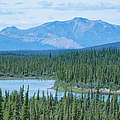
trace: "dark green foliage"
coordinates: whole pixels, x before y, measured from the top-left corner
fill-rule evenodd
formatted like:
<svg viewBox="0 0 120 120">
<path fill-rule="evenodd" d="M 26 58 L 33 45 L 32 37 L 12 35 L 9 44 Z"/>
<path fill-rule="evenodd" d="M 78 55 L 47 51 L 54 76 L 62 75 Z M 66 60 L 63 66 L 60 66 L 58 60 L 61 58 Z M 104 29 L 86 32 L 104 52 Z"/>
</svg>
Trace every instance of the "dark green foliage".
<svg viewBox="0 0 120 120">
<path fill-rule="evenodd" d="M 29 107 L 28 94 L 28 89 L 25 95 L 24 103 L 23 103 L 22 107 L 21 120 L 29 120 L 30 118 Z"/>
<path fill-rule="evenodd" d="M 79 88 L 90 88 L 97 87 L 99 84 L 99 88 L 108 88 L 113 89 L 115 90 L 120 88 L 120 60 L 120 50 L 116 49 L 105 49 L 101 50 L 85 50 L 69 52 L 69 53 L 62 55 L 55 56 L 55 55 L 52 56 L 53 53 L 51 52 L 44 56 L 37 53 L 38 54 L 31 54 L 33 53 L 27 55 L 18 53 L 10 54 L 9 55 L 4 53 L 4 55 L 0 55 L 0 76 L 3 77 L 41 77 L 45 76 L 50 77 L 56 77 L 58 83 L 59 85 L 59 82 L 67 83 L 67 87 L 71 86 Z"/>
<path fill-rule="evenodd" d="M 3 120 L 3 107 L 2 102 L 3 104 L 2 92 L 0 88 L 0 120 Z"/>
<path fill-rule="evenodd" d="M 120 88 L 120 50 L 114 49 L 104 49 L 102 50 L 93 50 L 75 51 L 62 55 L 56 56 L 50 53 L 46 56 L 38 54 L 35 55 L 31 54 L 27 55 L 21 54 L 17 54 L 7 55 L 9 54 L 0 55 L 0 77 L 41 77 L 46 76 L 50 77 L 52 76 L 56 77 L 55 87 L 59 90 L 61 86 L 65 91 L 63 98 L 59 99 L 56 92 L 55 98 L 51 94 L 46 96 L 45 98 L 44 91 L 41 99 L 39 96 L 39 90 L 36 98 L 35 95 L 31 98 L 29 98 L 29 88 L 24 97 L 24 86 L 21 88 L 19 93 L 15 91 L 11 95 L 6 90 L 4 98 L 2 97 L 2 93 L 0 88 L 0 120 L 120 120 L 120 101 L 118 101 L 118 95 L 108 96 L 107 101 L 105 101 L 103 96 L 99 92 L 99 88 L 107 88 L 116 90 Z M 81 94 L 81 98 L 77 98 L 77 96 L 73 96 L 72 90 L 76 88 L 76 89 L 83 88 L 90 88 L 91 92 L 86 95 Z M 92 88 L 96 88 L 96 94 L 92 93 Z M 71 92 L 67 93 L 68 87 Z"/>
<path fill-rule="evenodd" d="M 86 87 L 90 87 L 91 84 L 88 84 L 92 82 L 93 87 L 98 85 L 99 83 L 99 87 L 102 87 L 103 85 L 108 88 L 113 86 L 114 88 L 113 84 L 115 84 L 119 89 L 120 80 L 119 82 L 120 75 L 118 74 L 120 71 L 120 51 L 116 49 L 104 49 L 102 50 L 96 50 L 76 51 L 68 53 L 63 55 L 55 56 L 51 57 L 51 51 L 48 55 L 44 56 L 39 54 L 32 54 L 32 53 L 27 55 L 21 54 L 10 54 L 0 55 L 0 76 L 3 77 L 30 77 L 51 76 L 56 76 L 57 80 L 59 81 L 63 81 L 69 83 L 76 83 L 77 87 L 81 87 L 81 82 L 85 83 Z M 110 82 L 110 86 L 106 84 Z"/>
<path fill-rule="evenodd" d="M 74 52 L 64 55 L 59 56 L 59 61 L 57 67 L 56 75 L 57 80 L 55 86 L 56 86 L 60 87 L 60 83 L 62 84 L 61 87 L 64 83 L 65 87 L 70 87 L 72 86 L 78 88 L 98 88 L 96 87 L 103 88 L 113 89 L 115 90 L 120 89 L 120 50 L 114 49 L 105 49 L 101 50 L 93 50 Z"/>
<path fill-rule="evenodd" d="M 91 94 L 91 93 L 84 94 L 84 96 L 78 97 L 76 95 L 73 97 L 72 98 L 73 94 L 70 92 L 65 92 L 63 98 L 58 98 L 56 93 L 56 97 L 54 97 L 51 95 L 44 96 L 44 91 L 42 97 L 38 99 L 38 94 L 37 97 L 33 96 L 32 98 L 28 98 L 28 90 L 25 94 L 25 96 L 23 96 L 24 102 L 22 106 L 21 105 L 18 101 L 20 101 L 21 97 L 18 95 L 21 93 L 17 93 L 16 91 L 6 98 L 1 96 L 2 103 L 0 109 L 2 112 L 0 110 L 1 120 L 106 120 L 119 120 L 120 118 L 120 101 L 117 100 L 118 97 L 115 93 L 112 97 L 110 101 L 110 94 L 108 97 L 107 101 L 103 102 L 102 98 L 101 100 L 100 98 L 102 97 L 101 94 L 97 93 L 97 95 L 94 94 L 92 99 L 90 98 Z M 5 112 L 4 117 L 1 113 Z M 4 108 L 4 103 L 6 103 L 7 104 Z M 13 98 L 14 98 L 15 95 L 15 99 L 10 99 Z M 97 103 L 96 101 L 97 99 Z"/>
</svg>

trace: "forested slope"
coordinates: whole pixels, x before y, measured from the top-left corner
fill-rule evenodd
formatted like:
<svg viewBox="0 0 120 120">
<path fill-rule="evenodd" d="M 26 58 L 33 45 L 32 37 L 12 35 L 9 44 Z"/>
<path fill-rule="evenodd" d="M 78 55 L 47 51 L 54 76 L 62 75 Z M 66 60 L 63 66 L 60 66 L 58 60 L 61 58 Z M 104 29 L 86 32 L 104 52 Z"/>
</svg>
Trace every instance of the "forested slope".
<svg viewBox="0 0 120 120">
<path fill-rule="evenodd" d="M 117 98 L 118 97 L 115 93 L 112 97 L 112 100 L 110 95 L 109 94 L 106 102 L 103 96 L 98 93 L 96 94 L 89 93 L 85 95 L 81 94 L 81 98 L 79 98 L 76 96 L 73 97 L 72 91 L 71 93 L 70 91 L 67 95 L 65 91 L 63 98 L 59 99 L 57 96 L 57 91 L 55 96 L 54 98 L 51 94 L 46 97 L 45 96 L 43 91 L 42 98 L 39 97 L 39 90 L 36 98 L 35 95 L 31 98 L 29 98 L 29 87 L 24 97 L 24 88 L 20 88 L 20 92 L 14 91 L 11 95 L 10 93 L 6 91 L 5 93 L 5 97 L 2 97 L 2 92 L 0 88 L 0 120 L 119 120 L 120 118 L 120 100 L 119 102 Z"/>
<path fill-rule="evenodd" d="M 74 86 L 72 85 L 76 85 L 78 88 L 81 87 L 85 88 L 85 87 L 89 88 L 91 87 L 95 87 L 99 86 L 100 87 L 109 87 L 111 88 L 115 86 L 113 85 L 117 85 L 118 88 L 120 84 L 120 50 L 116 49 L 104 49 L 102 50 L 89 50 L 77 51 L 70 53 L 66 55 L 60 56 L 59 59 L 60 62 L 57 67 L 57 81 L 63 82 L 68 83 L 67 85 Z"/>
<path fill-rule="evenodd" d="M 59 120 L 120 120 L 120 104 L 119 95 L 115 94 L 111 96 L 109 92 L 108 94 L 107 101 L 104 97 L 100 92 L 100 88 L 107 88 L 116 90 L 120 89 L 120 49 L 105 49 L 101 50 L 86 50 L 72 51 L 68 53 L 61 55 L 52 55 L 51 52 L 47 55 L 35 54 L 20 54 L 16 53 L 12 54 L 5 53 L 0 55 L 0 74 L 1 78 L 12 77 L 39 77 L 48 76 L 48 77 L 52 76 L 56 78 L 55 88 L 59 89 L 63 88 L 65 91 L 64 95 L 61 99 L 57 95 L 57 91 L 54 98 L 51 94 L 46 96 L 43 91 L 42 98 L 40 98 L 39 94 L 39 90 L 33 97 L 29 98 L 29 86 L 26 93 L 24 95 L 24 87 L 20 88 L 19 92 L 15 91 L 10 94 L 7 90 L 3 98 L 1 88 L 0 91 L 0 120 Z M 81 92 L 81 98 L 76 95 L 74 96 L 72 92 L 73 89 L 78 89 L 81 88 L 94 88 L 97 90 L 95 95 L 92 89 L 86 93 Z"/>
<path fill-rule="evenodd" d="M 64 82 L 64 85 L 71 86 L 76 86 L 77 88 L 84 87 L 88 88 L 100 86 L 98 87 L 107 87 L 112 88 L 119 89 L 120 81 L 120 50 L 118 49 L 105 49 L 101 50 L 78 50 L 80 51 L 75 50 L 62 55 L 53 55 L 50 53 L 44 56 L 39 54 L 30 54 L 26 55 L 14 54 L 1 54 L 0 57 L 0 76 L 3 77 L 34 77 L 51 76 L 56 77 L 56 86 L 61 87 L 57 85 L 59 85 Z"/>
</svg>

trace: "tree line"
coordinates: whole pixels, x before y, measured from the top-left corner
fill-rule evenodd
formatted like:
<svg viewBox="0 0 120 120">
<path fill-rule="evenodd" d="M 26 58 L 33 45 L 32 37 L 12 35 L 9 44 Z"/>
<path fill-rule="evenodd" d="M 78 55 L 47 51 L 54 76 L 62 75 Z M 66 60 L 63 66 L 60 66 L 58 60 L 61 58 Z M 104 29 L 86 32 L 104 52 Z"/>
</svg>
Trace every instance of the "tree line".
<svg viewBox="0 0 120 120">
<path fill-rule="evenodd" d="M 97 87 L 95 86 L 103 87 L 101 86 L 110 87 L 108 86 L 109 84 L 112 88 L 115 84 L 115 88 L 119 89 L 120 81 L 120 51 L 119 49 L 107 48 L 109 49 L 94 50 L 96 49 L 86 50 L 78 50 L 72 51 L 62 55 L 53 56 L 51 52 L 45 56 L 38 54 L 33 54 L 23 55 L 18 53 L 14 54 L 8 54 L 0 55 L 0 76 L 3 77 L 28 77 L 32 76 L 33 77 L 48 76 L 52 76 L 56 77 L 56 82 L 60 83 L 61 82 L 69 83 L 70 85 L 74 84 L 79 88 L 83 84 L 88 85 L 88 87 Z"/>
<path fill-rule="evenodd" d="M 120 100 L 119 102 L 118 97 L 115 93 L 112 97 L 112 99 L 110 95 L 108 95 L 106 102 L 104 96 L 102 96 L 99 92 L 98 90 L 96 94 L 91 93 L 81 94 L 81 96 L 73 95 L 72 91 L 66 92 L 64 92 L 64 96 L 60 99 L 58 95 L 57 97 L 57 90 L 55 97 L 51 96 L 53 95 L 48 93 L 46 97 L 43 91 L 42 96 L 43 97 L 39 97 L 39 91 L 38 89 L 37 96 L 33 95 L 33 97 L 29 98 L 29 89 L 28 87 L 27 92 L 24 92 L 24 87 L 21 87 L 19 92 L 15 91 L 10 94 L 9 91 L 5 91 L 5 95 L 3 98 L 1 88 L 0 91 L 0 120 L 119 120 L 120 118 Z"/>
<path fill-rule="evenodd" d="M 72 52 L 66 55 L 59 56 L 59 62 L 57 66 L 56 76 L 57 78 L 58 84 L 61 82 L 70 83 L 66 85 L 70 85 L 75 84 L 78 88 L 83 86 L 80 85 L 87 84 L 88 86 L 89 87 L 104 87 L 102 86 L 109 87 L 109 86 L 106 85 L 110 85 L 111 88 L 113 85 L 117 86 L 118 90 L 119 89 L 120 83 L 120 50 L 116 49 L 103 49 L 101 50 L 85 50 Z"/>
</svg>

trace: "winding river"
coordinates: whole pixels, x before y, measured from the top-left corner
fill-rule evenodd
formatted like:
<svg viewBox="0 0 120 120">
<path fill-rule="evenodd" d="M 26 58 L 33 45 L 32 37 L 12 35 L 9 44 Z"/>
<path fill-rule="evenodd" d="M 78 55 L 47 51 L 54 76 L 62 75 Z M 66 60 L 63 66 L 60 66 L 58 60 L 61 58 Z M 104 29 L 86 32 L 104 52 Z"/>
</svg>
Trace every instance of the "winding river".
<svg viewBox="0 0 120 120">
<path fill-rule="evenodd" d="M 5 90 L 9 91 L 10 93 L 16 90 L 18 91 L 20 90 L 20 86 L 21 88 L 24 84 L 24 90 L 26 91 L 29 85 L 29 97 L 31 97 L 35 94 L 36 94 L 39 89 L 40 95 L 41 98 L 43 90 L 45 94 L 46 97 L 47 93 L 51 94 L 50 93 L 54 96 L 55 96 L 56 91 L 54 89 L 50 89 L 54 86 L 55 80 L 45 80 L 33 79 L 29 79 L 27 80 L 0 80 L 0 88 L 2 89 L 2 93 L 3 97 L 5 94 Z M 58 97 L 61 98 L 64 94 L 64 92 L 62 92 L 58 91 Z M 104 95 L 105 101 L 107 100 L 108 95 Z M 81 97 L 81 94 L 79 93 L 77 93 L 77 97 Z M 120 96 L 118 98 L 120 101 Z M 73 94 L 75 94 L 74 92 Z"/>
<path fill-rule="evenodd" d="M 27 80 L 0 80 L 0 87 L 2 90 L 3 97 L 5 94 L 5 90 L 9 91 L 10 93 L 16 90 L 18 91 L 20 90 L 20 86 L 21 88 L 24 84 L 24 89 L 26 92 L 29 85 L 29 96 L 31 97 L 36 93 L 37 93 L 39 89 L 40 95 L 41 97 L 42 95 L 43 90 L 46 96 L 48 92 L 50 95 L 50 93 L 54 96 L 56 91 L 54 89 L 50 89 L 54 86 L 55 80 L 45 80 L 33 79 L 29 79 Z M 58 92 L 58 96 L 61 97 L 63 96 L 64 92 Z"/>
</svg>

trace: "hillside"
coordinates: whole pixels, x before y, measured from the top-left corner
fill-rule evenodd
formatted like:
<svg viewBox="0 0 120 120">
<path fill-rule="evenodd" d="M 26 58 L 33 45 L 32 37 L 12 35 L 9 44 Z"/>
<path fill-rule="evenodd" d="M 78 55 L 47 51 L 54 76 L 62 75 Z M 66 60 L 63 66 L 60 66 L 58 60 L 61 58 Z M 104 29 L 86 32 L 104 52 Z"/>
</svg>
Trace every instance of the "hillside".
<svg viewBox="0 0 120 120">
<path fill-rule="evenodd" d="M 92 49 L 90 48 L 94 49 L 98 49 L 109 48 L 115 48 L 120 49 L 120 42 L 113 42 L 115 43 L 110 43 L 96 46 L 85 48 L 83 49 Z"/>
<path fill-rule="evenodd" d="M 104 44 L 115 42 L 120 42 L 120 26 L 116 25 L 113 25 L 100 20 L 90 20 L 83 18 L 79 18 L 79 17 L 71 20 L 65 21 L 61 21 L 49 22 L 33 28 L 24 30 L 16 28 L 17 27 L 8 27 L 0 31 L 0 50 L 37 50 L 56 49 L 75 49 L 101 45 Z"/>
</svg>

